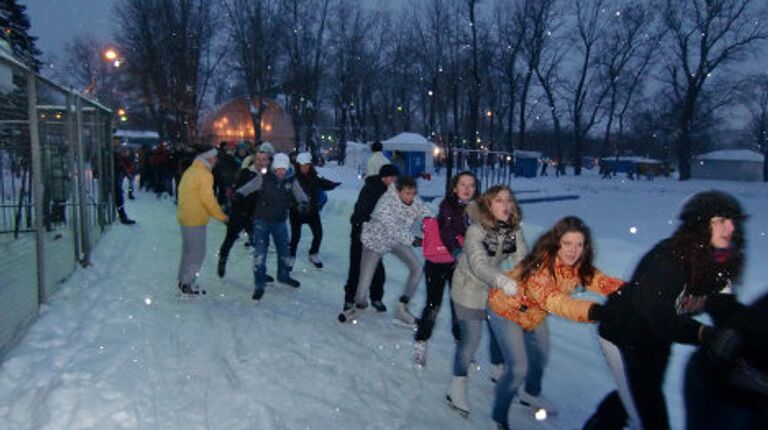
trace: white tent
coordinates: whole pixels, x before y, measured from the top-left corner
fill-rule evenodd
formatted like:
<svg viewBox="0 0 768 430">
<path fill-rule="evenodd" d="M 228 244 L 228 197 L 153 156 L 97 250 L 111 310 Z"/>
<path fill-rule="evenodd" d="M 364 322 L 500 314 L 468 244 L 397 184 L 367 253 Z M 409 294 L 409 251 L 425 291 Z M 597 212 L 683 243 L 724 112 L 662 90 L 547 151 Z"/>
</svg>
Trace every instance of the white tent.
<svg viewBox="0 0 768 430">
<path fill-rule="evenodd" d="M 405 155 L 407 166 L 402 166 L 401 167 L 411 174 L 423 172 L 432 173 L 434 170 L 434 153 L 438 147 L 429 141 L 423 136 L 417 133 L 408 132 L 404 132 L 382 142 L 385 153 L 390 153 L 398 152 Z M 423 153 L 423 160 L 424 162 L 422 170 L 417 165 L 421 159 L 421 153 Z M 392 160 L 394 164 L 398 164 L 396 160 Z M 417 157 L 408 157 L 409 154 Z"/>
<path fill-rule="evenodd" d="M 717 179 L 747 181 L 762 181 L 762 176 L 764 159 L 764 155 L 752 150 L 742 149 L 735 150 L 719 150 L 700 155 L 694 158 L 692 169 L 692 177 L 704 179 Z"/>
</svg>

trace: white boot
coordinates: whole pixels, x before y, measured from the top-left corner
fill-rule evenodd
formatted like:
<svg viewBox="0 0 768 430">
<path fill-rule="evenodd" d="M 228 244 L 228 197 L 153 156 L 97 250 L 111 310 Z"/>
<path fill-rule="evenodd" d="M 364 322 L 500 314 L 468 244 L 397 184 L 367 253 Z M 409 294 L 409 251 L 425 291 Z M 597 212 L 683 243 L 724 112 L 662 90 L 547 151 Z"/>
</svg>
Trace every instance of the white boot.
<svg viewBox="0 0 768 430">
<path fill-rule="evenodd" d="M 416 318 L 409 312 L 407 303 L 399 302 L 396 308 L 394 313 L 395 323 L 399 325 L 403 325 L 409 328 L 416 328 Z"/>
<path fill-rule="evenodd" d="M 466 417 L 470 411 L 468 400 L 468 377 L 453 376 L 450 387 L 446 397 L 447 402 L 462 415 Z"/>
<path fill-rule="evenodd" d="M 504 365 L 502 362 L 501 364 L 497 364 L 492 366 L 491 373 L 491 380 L 493 383 L 497 383 L 501 376 L 504 370 Z"/>
<path fill-rule="evenodd" d="M 315 267 L 319 269 L 323 268 L 323 264 L 318 254 L 313 254 L 309 255 L 309 260 Z"/>
<path fill-rule="evenodd" d="M 414 348 L 413 359 L 418 365 L 422 366 L 426 366 L 427 352 L 427 341 L 416 341 L 414 344 Z"/>
<path fill-rule="evenodd" d="M 551 401 L 542 395 L 534 396 L 530 394 L 522 387 L 518 391 L 517 400 L 520 404 L 535 410 L 544 409 L 548 415 L 557 415 L 557 409 Z"/>
</svg>

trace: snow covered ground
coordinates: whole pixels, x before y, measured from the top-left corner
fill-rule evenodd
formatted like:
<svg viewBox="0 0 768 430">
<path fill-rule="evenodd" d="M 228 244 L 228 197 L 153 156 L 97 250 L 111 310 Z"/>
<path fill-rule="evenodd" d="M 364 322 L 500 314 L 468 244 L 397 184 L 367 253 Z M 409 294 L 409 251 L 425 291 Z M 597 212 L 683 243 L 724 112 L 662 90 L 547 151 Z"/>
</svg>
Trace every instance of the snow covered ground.
<svg viewBox="0 0 768 430">
<path fill-rule="evenodd" d="M 215 276 L 216 252 L 226 229 L 213 221 L 208 232 L 208 254 L 200 281 L 210 292 L 204 299 L 181 301 L 175 292 L 180 240 L 173 202 L 142 193 L 128 203 L 128 214 L 139 222 L 134 226 L 116 225 L 99 243 L 93 254 L 93 267 L 78 270 L 50 300 L 19 345 L 10 351 L 0 369 L 0 429 L 490 429 L 493 386 L 489 379 L 487 332 L 471 378 L 470 397 L 473 409 L 469 419 L 462 418 L 442 403 L 450 378 L 454 345 L 448 330 L 448 311 L 442 312 L 430 347 L 427 367 L 421 369 L 411 362 L 412 332 L 391 324 L 389 316 L 365 314 L 357 325 L 341 325 L 335 320 L 342 303 L 348 260 L 348 217 L 362 182 L 351 169 L 326 169 L 324 174 L 345 184 L 332 193 L 324 214 L 325 237 L 322 250 L 326 268 L 316 271 L 305 259 L 311 233 L 305 229 L 295 273 L 303 287 L 271 286 L 260 304 L 252 303 L 251 257 L 241 241 L 235 244 L 224 280 Z M 661 178 L 653 182 L 602 180 L 589 173 L 584 177 L 515 179 L 513 185 L 519 199 L 579 195 L 579 199 L 522 205 L 528 242 L 562 216 L 574 213 L 592 226 L 598 249 L 598 267 L 611 274 L 628 277 L 642 254 L 674 229 L 681 200 L 698 190 L 716 188 L 735 193 L 751 215 L 747 225 L 749 259 L 741 295 L 747 303 L 768 289 L 768 190 L 765 184 L 699 181 L 683 183 Z M 560 415 L 539 424 L 521 409 L 510 412 L 513 426 L 520 429 L 578 428 L 613 385 L 595 339 L 594 327 L 551 318 L 552 350 L 543 390 L 560 408 Z M 681 372 L 690 348 L 677 348 L 665 387 L 674 428 L 683 427 Z M 393 307 L 407 272 L 398 261 L 387 258 L 386 303 Z M 423 195 L 438 196 L 444 186 L 436 179 L 421 186 Z M 419 312 L 424 300 L 423 285 L 412 309 Z M 274 254 L 270 255 L 269 273 L 274 274 Z"/>
</svg>

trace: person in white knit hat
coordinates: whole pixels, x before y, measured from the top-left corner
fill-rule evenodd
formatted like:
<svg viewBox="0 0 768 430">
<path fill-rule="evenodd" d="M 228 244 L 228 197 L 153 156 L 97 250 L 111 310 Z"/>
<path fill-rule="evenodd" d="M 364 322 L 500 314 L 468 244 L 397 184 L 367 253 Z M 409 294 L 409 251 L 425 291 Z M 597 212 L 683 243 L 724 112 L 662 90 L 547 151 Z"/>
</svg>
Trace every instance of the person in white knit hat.
<svg viewBox="0 0 768 430">
<path fill-rule="evenodd" d="M 290 277 L 290 258 L 288 246 L 288 233 L 286 225 L 289 209 L 295 205 L 307 204 L 305 198 L 298 194 L 294 184 L 294 176 L 289 172 L 290 164 L 288 156 L 282 152 L 274 155 L 271 170 L 262 175 L 257 176 L 236 190 L 239 198 L 246 197 L 255 192 L 258 193 L 253 214 L 253 233 L 255 290 L 252 298 L 257 301 L 261 299 L 265 291 L 266 279 L 266 259 L 270 235 L 274 242 L 278 257 L 278 266 L 277 281 L 295 288 L 300 286 L 300 282 Z"/>
<path fill-rule="evenodd" d="M 307 204 L 292 207 L 290 211 L 291 237 L 290 246 L 291 264 L 295 261 L 298 245 L 301 238 L 301 229 L 304 224 L 308 224 L 313 233 L 313 238 L 309 253 L 309 260 L 316 268 L 322 268 L 323 264 L 319 256 L 319 251 L 322 240 L 323 234 L 320 212 L 327 199 L 326 191 L 332 190 L 340 184 L 319 176 L 312 163 L 312 157 L 309 152 L 298 153 L 296 160 L 296 181 L 294 185 L 298 193 L 302 193 L 306 198 Z"/>
</svg>

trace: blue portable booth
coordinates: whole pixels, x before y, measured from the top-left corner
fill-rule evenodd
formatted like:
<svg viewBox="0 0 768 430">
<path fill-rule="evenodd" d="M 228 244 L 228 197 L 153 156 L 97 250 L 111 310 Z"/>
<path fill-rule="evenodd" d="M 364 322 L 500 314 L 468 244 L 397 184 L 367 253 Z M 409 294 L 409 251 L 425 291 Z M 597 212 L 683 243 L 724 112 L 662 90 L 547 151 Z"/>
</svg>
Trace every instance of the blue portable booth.
<svg viewBox="0 0 768 430">
<path fill-rule="evenodd" d="M 434 154 L 436 146 L 430 142 L 423 136 L 417 133 L 404 132 L 382 142 L 384 155 L 399 169 L 401 174 L 417 177 L 424 173 L 433 173 Z"/>
<path fill-rule="evenodd" d="M 514 153 L 514 158 L 515 162 L 514 167 L 514 176 L 517 177 L 533 178 L 537 176 L 539 161 L 541 158 L 541 152 L 516 150 Z"/>
</svg>

